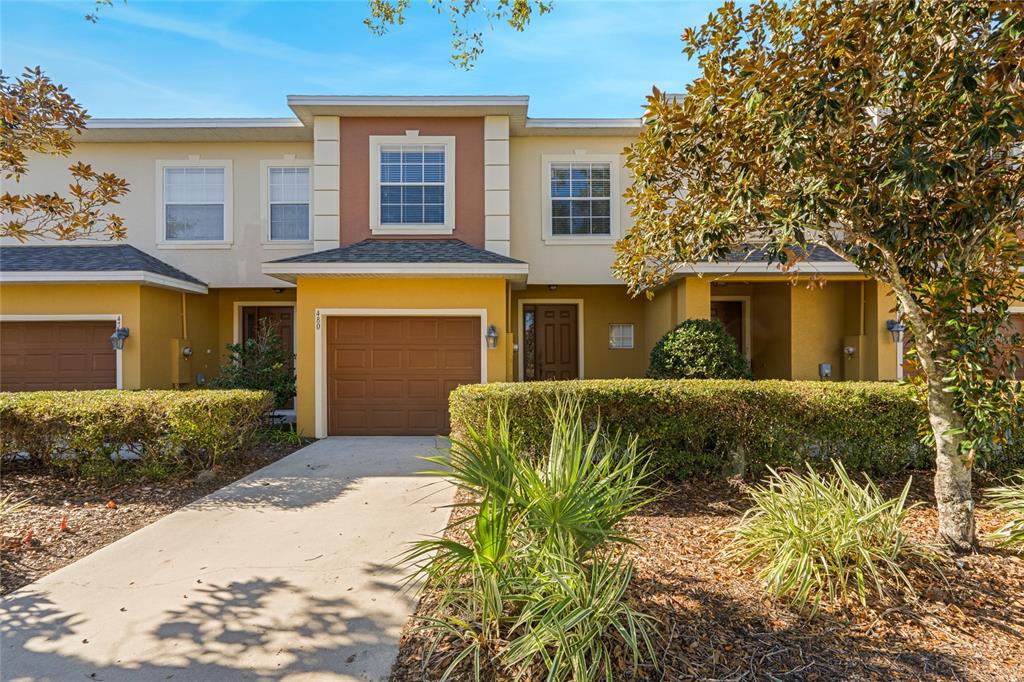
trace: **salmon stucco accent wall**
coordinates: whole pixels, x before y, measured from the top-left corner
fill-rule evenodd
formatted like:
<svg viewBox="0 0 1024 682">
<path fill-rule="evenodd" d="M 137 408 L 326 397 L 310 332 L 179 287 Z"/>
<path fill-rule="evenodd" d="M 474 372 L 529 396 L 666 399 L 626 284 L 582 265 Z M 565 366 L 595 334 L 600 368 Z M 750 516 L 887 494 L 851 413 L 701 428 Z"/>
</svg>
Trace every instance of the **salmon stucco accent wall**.
<svg viewBox="0 0 1024 682">
<path fill-rule="evenodd" d="M 326 367 L 318 368 L 315 350 L 317 335 L 327 328 L 322 319 L 320 332 L 316 327 L 318 308 L 327 316 L 330 309 L 358 310 L 376 314 L 386 314 L 388 310 L 486 310 L 488 325 L 494 325 L 499 335 L 497 348 L 486 351 L 487 381 L 495 382 L 508 380 L 507 369 L 508 338 L 505 326 L 507 318 L 506 281 L 501 278 L 448 279 L 443 278 L 299 278 L 297 282 L 296 330 L 298 354 L 296 360 L 297 385 L 296 418 L 299 430 L 307 436 L 326 436 L 326 423 L 317 431 L 317 371 L 326 374 Z"/>
<path fill-rule="evenodd" d="M 340 241 L 343 246 L 370 238 L 370 135 L 405 135 L 407 131 L 416 130 L 420 136 L 455 136 L 455 225 L 453 237 L 483 249 L 485 243 L 484 196 L 484 121 L 482 117 L 376 118 L 342 117 L 340 137 Z"/>
</svg>

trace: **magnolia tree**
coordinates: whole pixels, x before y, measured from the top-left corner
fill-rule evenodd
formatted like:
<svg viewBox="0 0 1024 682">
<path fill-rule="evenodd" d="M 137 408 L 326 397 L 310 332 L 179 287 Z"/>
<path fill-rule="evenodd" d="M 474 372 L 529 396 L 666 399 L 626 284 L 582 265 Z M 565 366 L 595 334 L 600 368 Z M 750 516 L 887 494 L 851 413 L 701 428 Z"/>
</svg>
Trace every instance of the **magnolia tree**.
<svg viewBox="0 0 1024 682">
<path fill-rule="evenodd" d="M 663 282 L 679 263 L 715 258 L 752 243 L 764 244 L 772 260 L 790 269 L 815 246 L 823 244 L 890 287 L 912 337 L 936 455 L 935 489 L 941 539 L 956 552 L 976 547 L 970 472 L 975 457 L 1022 427 L 1024 415 L 1019 383 L 1010 378 L 1020 339 L 1009 332 L 1009 305 L 1024 296 L 1021 269 L 1024 264 L 1024 175 L 1021 168 L 1024 119 L 1024 20 L 1018 3 L 986 1 L 799 0 L 791 4 L 766 1 L 741 9 L 728 2 L 699 29 L 684 32 L 685 53 L 699 61 L 701 75 L 678 97 L 655 92 L 648 100 L 645 129 L 627 157 L 635 182 L 627 192 L 636 225 L 619 244 L 615 270 L 637 293 Z"/>
<path fill-rule="evenodd" d="M 62 86 L 53 82 L 38 67 L 26 69 L 21 77 L 12 80 L 0 71 L 0 175 L 3 179 L 3 192 L 0 196 L 0 236 L 24 242 L 33 239 L 73 240 L 92 237 L 124 239 L 125 231 L 122 219 L 106 209 L 128 193 L 128 183 L 114 174 L 97 172 L 88 164 L 77 162 L 70 165 L 69 170 L 72 180 L 65 195 L 55 192 L 31 193 L 11 192 L 29 169 L 30 153 L 69 156 L 74 148 L 74 136 L 82 132 L 88 118 L 87 113 Z"/>
</svg>

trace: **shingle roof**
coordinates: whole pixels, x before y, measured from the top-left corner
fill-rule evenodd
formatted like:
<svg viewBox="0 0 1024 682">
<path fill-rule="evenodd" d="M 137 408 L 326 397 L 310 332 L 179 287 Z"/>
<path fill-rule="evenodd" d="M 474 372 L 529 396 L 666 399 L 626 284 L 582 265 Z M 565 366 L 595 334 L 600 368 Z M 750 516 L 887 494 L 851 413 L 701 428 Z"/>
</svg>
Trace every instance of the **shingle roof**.
<svg viewBox="0 0 1024 682">
<path fill-rule="evenodd" d="M 351 245 L 272 261 L 276 263 L 451 263 L 476 264 L 523 264 L 521 261 L 472 246 L 458 239 L 368 239 Z"/>
<path fill-rule="evenodd" d="M 0 272 L 74 272 L 143 271 L 206 287 L 204 282 L 132 246 L 125 244 L 79 246 L 62 245 L 30 246 L 13 246 L 0 248 Z"/>
</svg>

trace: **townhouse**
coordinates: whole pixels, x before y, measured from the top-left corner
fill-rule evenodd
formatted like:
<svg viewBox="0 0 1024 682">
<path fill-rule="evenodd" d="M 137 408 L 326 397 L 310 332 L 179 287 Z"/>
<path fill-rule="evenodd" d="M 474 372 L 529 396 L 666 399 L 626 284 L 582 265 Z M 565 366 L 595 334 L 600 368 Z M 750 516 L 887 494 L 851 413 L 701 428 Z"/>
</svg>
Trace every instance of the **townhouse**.
<svg viewBox="0 0 1024 682">
<path fill-rule="evenodd" d="M 828 251 L 815 251 L 798 274 L 827 279 L 827 287 L 793 286 L 789 277 L 755 253 L 736 261 L 685 267 L 651 299 L 630 297 L 611 272 L 614 244 L 630 227 L 624 151 L 641 129 L 639 119 L 530 119 L 527 97 L 393 97 L 289 96 L 294 117 L 279 119 L 98 119 L 79 138 L 74 157 L 128 179 L 132 190 L 117 209 L 127 225 L 127 240 L 114 244 L 92 242 L 4 244 L 0 254 L 0 390 L 120 387 L 125 389 L 204 386 L 217 373 L 226 345 L 250 337 L 262 319 L 273 324 L 295 357 L 297 423 L 305 434 L 435 434 L 447 431 L 447 393 L 459 383 L 643 376 L 652 344 L 686 318 L 719 318 L 736 338 L 758 378 L 895 380 L 900 373 L 900 348 L 889 328 L 895 301 L 883 287 Z M 66 158 L 35 156 L 17 191 L 51 191 L 67 185 Z"/>
</svg>

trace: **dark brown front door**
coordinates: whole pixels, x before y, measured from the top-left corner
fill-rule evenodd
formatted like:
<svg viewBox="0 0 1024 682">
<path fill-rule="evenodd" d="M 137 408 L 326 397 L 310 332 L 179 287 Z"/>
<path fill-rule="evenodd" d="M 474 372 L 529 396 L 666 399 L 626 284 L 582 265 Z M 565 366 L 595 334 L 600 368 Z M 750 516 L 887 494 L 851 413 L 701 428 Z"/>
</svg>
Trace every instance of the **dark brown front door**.
<svg viewBox="0 0 1024 682">
<path fill-rule="evenodd" d="M 532 338 L 523 340 L 528 352 L 524 359 L 524 379 L 529 380 L 562 380 L 579 378 L 579 347 L 578 310 L 576 304 L 565 304 L 551 305 L 529 305 L 524 310 L 528 323 L 524 332 L 528 336 L 532 334 Z"/>
<path fill-rule="evenodd" d="M 110 337 L 115 328 L 114 321 L 12 321 L 0 323 L 0 391 L 62 390 L 116 388 L 116 353 L 111 346 Z"/>
<path fill-rule="evenodd" d="M 254 338 L 261 323 L 266 320 L 280 339 L 283 347 L 290 359 L 289 369 L 294 373 L 294 307 L 290 306 L 247 306 L 242 308 L 242 325 L 243 341 Z M 284 409 L 292 409 L 295 401 L 289 400 Z"/>
<path fill-rule="evenodd" d="M 710 310 L 712 319 L 719 320 L 736 342 L 741 353 L 745 353 L 744 342 L 743 315 L 743 305 L 742 301 L 712 300 Z"/>
<path fill-rule="evenodd" d="M 327 317 L 327 400 L 329 435 L 437 435 L 449 432 L 448 395 L 457 386 L 481 381 L 481 323 L 478 317 L 385 317 Z"/>
</svg>

